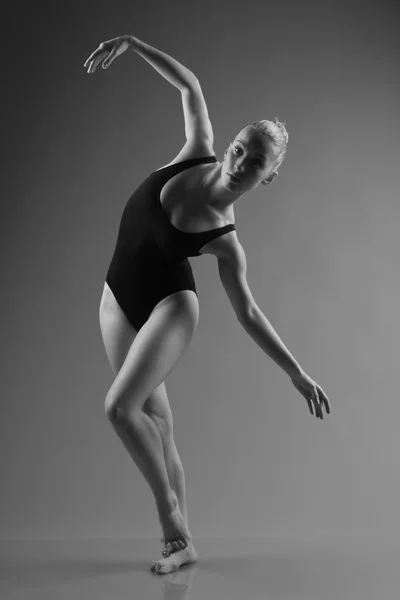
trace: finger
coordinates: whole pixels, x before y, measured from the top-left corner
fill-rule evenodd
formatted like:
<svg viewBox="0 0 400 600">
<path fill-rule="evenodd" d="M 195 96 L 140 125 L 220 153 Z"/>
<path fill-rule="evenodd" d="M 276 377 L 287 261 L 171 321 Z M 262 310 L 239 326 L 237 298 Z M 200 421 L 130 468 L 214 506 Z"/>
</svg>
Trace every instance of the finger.
<svg viewBox="0 0 400 600">
<path fill-rule="evenodd" d="M 88 73 L 94 73 L 99 63 L 104 57 L 107 53 L 108 52 L 102 51 L 93 59 L 89 66 Z"/>
<path fill-rule="evenodd" d="M 89 66 L 87 70 L 87 73 L 93 73 L 95 69 L 94 70 L 95 62 L 93 61 L 89 63 Z"/>
<path fill-rule="evenodd" d="M 308 400 L 309 400 L 311 404 L 313 409 L 313 414 L 314 412 L 315 416 L 318 416 L 318 404 L 315 400 L 315 397 L 312 391 L 308 390 Z"/>
<path fill-rule="evenodd" d="M 101 61 L 108 55 L 108 51 L 104 51 L 100 52 L 96 58 L 95 57 L 93 68 L 93 72 L 94 72 Z"/>
<path fill-rule="evenodd" d="M 319 412 L 318 403 L 315 402 L 313 398 L 312 401 L 314 405 L 314 413 L 317 418 L 319 418 Z"/>
<path fill-rule="evenodd" d="M 330 403 L 328 398 L 324 392 L 322 392 L 322 396 L 326 409 L 327 413 L 329 413 L 330 415 L 331 410 Z"/>
<path fill-rule="evenodd" d="M 306 400 L 308 404 L 311 414 L 314 415 L 313 403 L 311 398 L 306 397 Z"/>
<path fill-rule="evenodd" d="M 114 60 L 115 56 L 115 52 L 111 51 L 108 57 L 104 60 L 102 65 L 103 69 L 107 68 L 111 63 Z"/>
<path fill-rule="evenodd" d="M 87 59 L 85 62 L 84 67 L 85 67 L 91 62 L 95 59 L 96 55 L 101 51 L 98 47 Z"/>
<path fill-rule="evenodd" d="M 86 60 L 84 64 L 85 69 L 93 59 L 94 52 L 93 54 L 89 56 Z"/>
<path fill-rule="evenodd" d="M 328 397 L 326 395 L 322 389 L 322 388 L 319 387 L 317 388 L 321 404 L 322 402 L 325 407 L 325 409 L 328 414 L 330 414 L 330 405 Z"/>
<path fill-rule="evenodd" d="M 323 415 L 322 404 L 318 399 L 318 418 L 323 419 Z"/>
<path fill-rule="evenodd" d="M 316 387 L 315 390 L 317 400 L 318 404 L 319 412 L 319 418 L 323 419 L 323 405 L 320 397 L 318 391 L 318 387 Z"/>
<path fill-rule="evenodd" d="M 323 419 L 322 406 L 321 401 L 320 401 L 317 388 L 315 386 L 314 390 L 314 394 L 313 396 L 316 407 L 316 411 L 317 417 Z"/>
</svg>

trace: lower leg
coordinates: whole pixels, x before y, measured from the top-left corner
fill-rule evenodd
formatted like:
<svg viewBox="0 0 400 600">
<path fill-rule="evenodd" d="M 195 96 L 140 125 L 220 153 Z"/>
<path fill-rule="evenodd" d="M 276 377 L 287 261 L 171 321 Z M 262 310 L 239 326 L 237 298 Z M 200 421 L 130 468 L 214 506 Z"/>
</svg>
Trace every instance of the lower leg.
<svg viewBox="0 0 400 600">
<path fill-rule="evenodd" d="M 185 476 L 183 466 L 173 438 L 164 443 L 164 450 L 165 462 L 169 478 L 171 488 L 175 493 L 178 499 L 179 508 L 184 520 L 187 530 L 188 528 L 187 506 L 186 499 L 186 487 Z"/>
<path fill-rule="evenodd" d="M 159 430 L 153 420 L 142 411 L 138 411 L 133 417 L 110 418 L 113 427 L 133 460 L 149 484 L 153 492 L 160 519 L 163 519 L 176 508 L 176 496 L 171 488 L 165 462 L 162 442 Z"/>
</svg>

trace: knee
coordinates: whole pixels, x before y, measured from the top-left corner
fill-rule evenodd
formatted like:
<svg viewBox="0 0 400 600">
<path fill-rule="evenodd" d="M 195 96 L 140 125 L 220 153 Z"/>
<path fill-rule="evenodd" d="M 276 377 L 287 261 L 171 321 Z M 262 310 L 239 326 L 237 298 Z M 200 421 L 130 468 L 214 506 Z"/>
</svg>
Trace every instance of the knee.
<svg viewBox="0 0 400 600">
<path fill-rule="evenodd" d="M 116 398 L 110 395 L 107 395 L 104 404 L 105 414 L 108 420 L 112 422 L 125 422 L 128 418 L 126 407 L 122 402 L 121 398 Z"/>
<path fill-rule="evenodd" d="M 110 401 L 107 396 L 104 403 L 105 414 L 108 420 L 111 421 L 116 421 L 120 412 L 120 410 L 118 407 L 118 403 L 111 401 Z"/>
</svg>

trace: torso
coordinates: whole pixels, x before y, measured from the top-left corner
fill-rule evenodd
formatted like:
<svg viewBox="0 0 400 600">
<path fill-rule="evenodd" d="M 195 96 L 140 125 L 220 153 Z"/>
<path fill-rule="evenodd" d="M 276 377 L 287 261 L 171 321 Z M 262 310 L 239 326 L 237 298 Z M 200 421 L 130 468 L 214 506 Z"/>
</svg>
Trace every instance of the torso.
<svg viewBox="0 0 400 600">
<path fill-rule="evenodd" d="M 236 222 L 232 205 L 226 215 L 222 214 L 213 207 L 205 203 L 201 184 L 203 172 L 214 167 L 216 163 L 207 163 L 191 167 L 175 175 L 165 183 L 160 193 L 160 202 L 172 225 L 181 230 L 188 233 L 196 233 L 224 226 Z M 106 314 L 119 315 L 121 319 L 126 320 L 108 284 L 104 282 L 103 292 L 101 301 L 100 310 L 102 315 Z M 165 167 L 187 159 L 203 156 L 212 155 L 213 151 L 208 150 L 198 152 L 194 155 L 186 153 L 184 148 L 178 156 Z M 212 240 L 199 250 L 200 254 L 214 253 L 212 246 L 218 240 Z"/>
<path fill-rule="evenodd" d="M 197 233 L 224 226 L 234 222 L 234 215 L 233 206 L 230 207 L 227 213 L 223 214 L 211 205 L 205 202 L 202 184 L 204 173 L 208 170 L 215 168 L 215 163 L 208 163 L 190 167 L 172 177 L 163 186 L 160 193 L 160 201 L 162 208 L 169 218 L 172 225 L 182 231 L 189 233 Z M 208 245 L 212 243 L 206 244 L 198 251 L 202 254 L 206 254 Z M 179 156 L 165 167 L 183 160 Z"/>
</svg>

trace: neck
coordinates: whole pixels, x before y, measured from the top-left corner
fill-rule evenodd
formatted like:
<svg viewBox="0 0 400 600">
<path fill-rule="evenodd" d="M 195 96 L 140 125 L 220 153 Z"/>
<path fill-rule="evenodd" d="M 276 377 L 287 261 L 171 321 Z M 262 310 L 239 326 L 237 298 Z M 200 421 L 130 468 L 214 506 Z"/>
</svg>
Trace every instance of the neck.
<svg viewBox="0 0 400 600">
<path fill-rule="evenodd" d="M 231 191 L 225 186 L 221 177 L 222 164 L 218 163 L 205 171 L 202 181 L 202 188 L 205 193 L 205 201 L 219 210 L 223 211 L 227 211 L 239 197 L 240 197 L 244 194 L 232 191 Z"/>
</svg>

